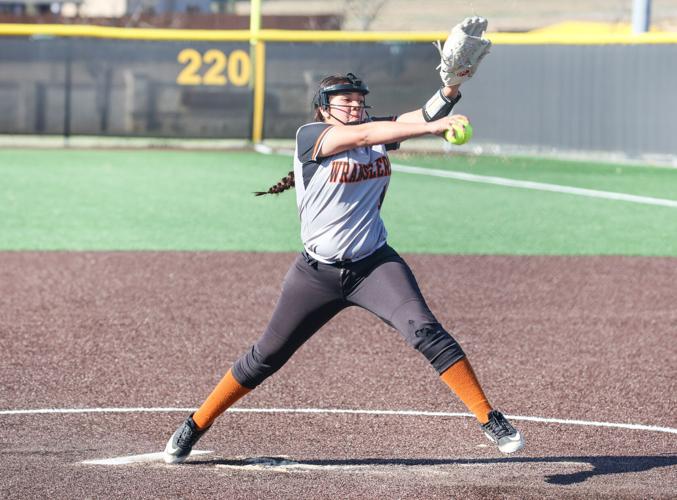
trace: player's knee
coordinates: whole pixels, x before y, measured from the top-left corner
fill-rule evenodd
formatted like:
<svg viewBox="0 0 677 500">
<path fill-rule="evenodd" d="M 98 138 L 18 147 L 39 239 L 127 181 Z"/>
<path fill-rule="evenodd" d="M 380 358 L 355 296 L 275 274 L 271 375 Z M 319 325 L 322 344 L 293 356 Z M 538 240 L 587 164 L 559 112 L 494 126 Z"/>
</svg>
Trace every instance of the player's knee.
<svg viewBox="0 0 677 500">
<path fill-rule="evenodd" d="M 255 344 L 242 356 L 237 360 L 233 366 L 233 376 L 244 386 L 250 388 L 254 388 L 259 385 L 267 378 L 280 369 L 288 358 L 281 356 L 276 353 L 262 353 Z"/>
<path fill-rule="evenodd" d="M 452 336 L 438 323 L 427 323 L 418 325 L 412 324 L 413 335 L 411 337 L 415 348 L 424 355 L 436 370 L 440 374 L 465 356 L 464 352 L 460 346 Z"/>
</svg>

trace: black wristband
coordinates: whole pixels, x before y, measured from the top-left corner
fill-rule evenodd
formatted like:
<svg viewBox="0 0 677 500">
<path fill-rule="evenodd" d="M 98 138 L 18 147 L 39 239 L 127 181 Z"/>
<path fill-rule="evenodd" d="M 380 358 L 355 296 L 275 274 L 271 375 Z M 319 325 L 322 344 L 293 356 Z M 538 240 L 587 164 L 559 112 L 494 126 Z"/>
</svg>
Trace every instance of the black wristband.
<svg viewBox="0 0 677 500">
<path fill-rule="evenodd" d="M 455 104 L 461 99 L 461 95 L 460 91 L 451 99 L 447 97 L 442 93 L 442 89 L 439 89 L 425 104 L 422 109 L 424 119 L 429 122 L 439 119 L 450 114 Z"/>
</svg>

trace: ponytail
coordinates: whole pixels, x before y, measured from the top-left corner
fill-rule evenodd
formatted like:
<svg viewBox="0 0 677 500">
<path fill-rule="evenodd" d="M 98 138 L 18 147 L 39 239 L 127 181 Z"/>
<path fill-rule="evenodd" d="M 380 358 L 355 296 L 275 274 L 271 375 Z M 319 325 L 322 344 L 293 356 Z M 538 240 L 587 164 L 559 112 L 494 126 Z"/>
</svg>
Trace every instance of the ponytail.
<svg viewBox="0 0 677 500">
<path fill-rule="evenodd" d="M 283 177 L 278 183 L 270 187 L 267 191 L 261 192 L 255 192 L 254 195 L 259 196 L 269 194 L 279 194 L 283 192 L 288 189 L 290 189 L 295 186 L 295 179 L 294 172 L 290 171 L 287 176 Z"/>
</svg>

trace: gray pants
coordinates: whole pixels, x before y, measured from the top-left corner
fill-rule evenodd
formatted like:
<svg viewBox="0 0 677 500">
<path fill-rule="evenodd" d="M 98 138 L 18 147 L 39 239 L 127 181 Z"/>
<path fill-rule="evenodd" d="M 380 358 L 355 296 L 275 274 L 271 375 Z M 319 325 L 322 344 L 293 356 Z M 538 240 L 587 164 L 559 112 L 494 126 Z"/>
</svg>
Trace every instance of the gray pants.
<svg viewBox="0 0 677 500">
<path fill-rule="evenodd" d="M 245 387 L 254 388 L 279 369 L 301 345 L 342 309 L 355 305 L 370 311 L 399 331 L 408 343 L 423 354 L 440 374 L 464 357 L 464 353 L 456 341 L 440 325 L 426 304 L 411 270 L 398 253 L 386 244 L 367 258 L 354 262 L 327 264 L 320 263 L 304 253 L 298 256 L 284 279 L 282 293 L 267 328 L 261 337 L 233 366 L 232 373 L 236 380 Z"/>
</svg>

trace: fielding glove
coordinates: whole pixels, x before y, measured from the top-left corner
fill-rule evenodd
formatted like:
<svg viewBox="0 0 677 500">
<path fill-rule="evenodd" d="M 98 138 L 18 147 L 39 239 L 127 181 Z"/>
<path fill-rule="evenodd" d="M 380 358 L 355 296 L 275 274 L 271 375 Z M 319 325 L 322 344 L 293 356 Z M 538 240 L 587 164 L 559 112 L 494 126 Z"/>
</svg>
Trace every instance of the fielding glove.
<svg viewBox="0 0 677 500">
<path fill-rule="evenodd" d="M 457 85 L 472 77 L 475 73 L 482 59 L 489 53 L 491 42 L 482 36 L 488 25 L 487 19 L 480 17 L 469 17 L 453 27 L 442 48 L 439 40 L 436 45 L 441 57 L 440 65 L 436 69 L 440 69 L 440 76 L 445 86 Z"/>
</svg>

